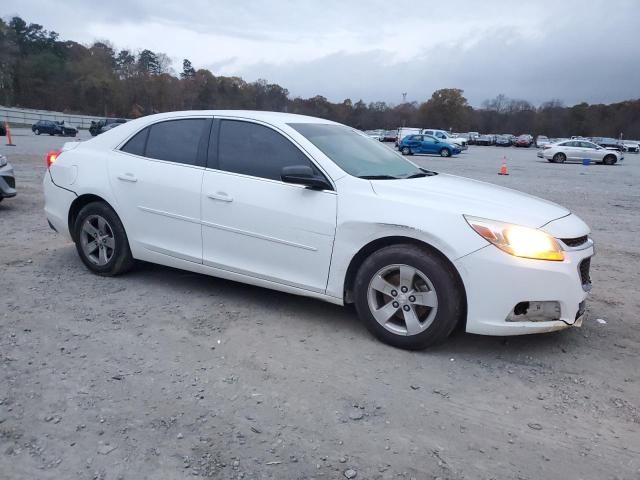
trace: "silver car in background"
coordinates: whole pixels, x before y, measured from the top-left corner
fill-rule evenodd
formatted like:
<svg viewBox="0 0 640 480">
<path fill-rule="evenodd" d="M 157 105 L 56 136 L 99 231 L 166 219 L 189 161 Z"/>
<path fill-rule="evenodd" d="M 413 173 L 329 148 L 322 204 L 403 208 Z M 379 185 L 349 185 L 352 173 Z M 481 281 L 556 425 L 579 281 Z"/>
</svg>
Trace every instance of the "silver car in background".
<svg viewBox="0 0 640 480">
<path fill-rule="evenodd" d="M 614 150 L 607 149 L 596 144 L 585 140 L 569 140 L 556 143 L 545 145 L 542 150 L 539 150 L 537 156 L 545 159 L 553 163 L 578 162 L 583 162 L 588 159 L 591 162 L 602 163 L 606 165 L 613 165 L 624 158 L 622 153 Z"/>
<path fill-rule="evenodd" d="M 535 144 L 536 148 L 543 148 L 543 147 L 552 143 L 550 139 L 546 136 L 542 135 L 538 135 L 535 140 Z"/>
</svg>

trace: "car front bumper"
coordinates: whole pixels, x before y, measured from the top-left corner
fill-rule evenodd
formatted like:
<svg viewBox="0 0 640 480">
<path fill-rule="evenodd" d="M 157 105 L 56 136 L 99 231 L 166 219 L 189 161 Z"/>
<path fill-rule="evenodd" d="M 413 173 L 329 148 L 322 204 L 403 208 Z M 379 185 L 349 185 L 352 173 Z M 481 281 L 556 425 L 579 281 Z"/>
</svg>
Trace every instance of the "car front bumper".
<svg viewBox="0 0 640 480">
<path fill-rule="evenodd" d="M 17 193 L 15 187 L 16 185 L 15 180 L 15 176 L 13 168 L 10 163 L 0 168 L 0 198 L 8 198 L 16 196 Z"/>
<path fill-rule="evenodd" d="M 549 332 L 581 325 L 584 311 L 584 303 L 590 289 L 590 280 L 583 283 L 580 270 L 581 263 L 594 255 L 593 245 L 590 241 L 587 247 L 581 250 L 570 250 L 565 252 L 566 258 L 560 262 L 527 259 L 511 256 L 491 244 L 454 262 L 465 285 L 467 296 L 467 318 L 466 331 L 470 333 L 502 336 Z M 534 321 L 511 321 L 515 307 L 523 302 L 544 302 L 558 306 L 557 314 Z"/>
</svg>

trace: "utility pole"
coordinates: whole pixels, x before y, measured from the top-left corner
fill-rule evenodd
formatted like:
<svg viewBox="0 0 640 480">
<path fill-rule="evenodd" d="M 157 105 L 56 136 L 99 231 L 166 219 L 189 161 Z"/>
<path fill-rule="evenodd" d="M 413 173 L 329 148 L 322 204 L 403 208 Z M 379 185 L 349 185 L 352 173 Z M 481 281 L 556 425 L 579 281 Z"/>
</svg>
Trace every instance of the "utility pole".
<svg viewBox="0 0 640 480">
<path fill-rule="evenodd" d="M 406 102 L 407 91 L 402 93 L 403 101 L 402 103 L 405 104 Z M 406 125 L 406 117 L 405 119 L 403 115 L 402 126 L 405 127 Z"/>
</svg>

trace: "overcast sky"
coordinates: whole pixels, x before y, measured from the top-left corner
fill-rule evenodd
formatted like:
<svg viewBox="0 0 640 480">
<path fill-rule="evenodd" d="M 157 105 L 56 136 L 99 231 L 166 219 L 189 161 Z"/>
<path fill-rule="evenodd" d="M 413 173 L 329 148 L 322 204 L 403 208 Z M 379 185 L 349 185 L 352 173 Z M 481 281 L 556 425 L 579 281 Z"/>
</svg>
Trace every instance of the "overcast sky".
<svg viewBox="0 0 640 480">
<path fill-rule="evenodd" d="M 117 49 L 150 50 L 167 53 L 173 60 L 175 70 L 180 71 L 183 57 L 189 58 L 196 68 L 207 68 L 217 75 L 238 75 L 249 81 L 264 78 L 288 88 L 292 96 L 323 95 L 335 102 L 346 98 L 401 103 L 403 91 L 409 100 L 425 101 L 435 89 L 449 87 L 462 88 L 470 103 L 477 106 L 500 93 L 538 103 L 557 97 L 569 105 L 580 102 L 605 103 L 640 97 L 640 0 L 530 0 L 526 2 L 461 0 L 419 1 L 338 0 L 258 1 L 179 0 L 168 2 L 153 0 L 104 1 L 70 0 L 1 0 L 0 17 L 17 15 L 59 33 L 62 38 L 88 43 L 97 39 L 110 41 Z"/>
</svg>

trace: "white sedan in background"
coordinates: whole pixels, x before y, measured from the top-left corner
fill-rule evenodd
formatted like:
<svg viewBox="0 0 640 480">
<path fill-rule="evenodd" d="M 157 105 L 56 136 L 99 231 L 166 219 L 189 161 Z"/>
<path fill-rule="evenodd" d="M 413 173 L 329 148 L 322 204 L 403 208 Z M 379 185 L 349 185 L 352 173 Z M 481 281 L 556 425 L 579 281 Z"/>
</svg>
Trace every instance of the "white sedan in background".
<svg viewBox="0 0 640 480">
<path fill-rule="evenodd" d="M 119 275 L 131 269 L 136 259 L 310 297 L 338 304 L 354 303 L 360 319 L 378 339 L 398 347 L 416 349 L 444 340 L 459 324 L 472 334 L 511 335 L 553 331 L 581 324 L 590 284 L 589 267 L 594 250 L 588 226 L 566 208 L 534 197 L 493 185 L 425 170 L 359 131 L 327 120 L 284 113 L 237 111 L 192 111 L 158 114 L 131 121 L 86 142 L 74 142 L 48 156 L 44 184 L 46 216 L 52 228 L 75 243 L 79 257 L 89 270 L 100 275 Z"/>
<path fill-rule="evenodd" d="M 621 152 L 614 150 L 602 147 L 592 142 L 584 140 L 568 140 L 546 145 L 542 149 L 538 151 L 537 156 L 545 159 L 552 163 L 581 162 L 588 160 L 592 162 L 602 163 L 606 165 L 613 165 L 624 158 Z"/>
</svg>

